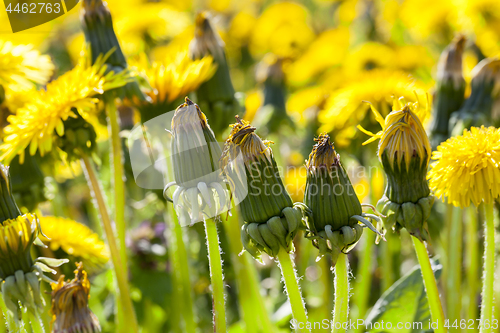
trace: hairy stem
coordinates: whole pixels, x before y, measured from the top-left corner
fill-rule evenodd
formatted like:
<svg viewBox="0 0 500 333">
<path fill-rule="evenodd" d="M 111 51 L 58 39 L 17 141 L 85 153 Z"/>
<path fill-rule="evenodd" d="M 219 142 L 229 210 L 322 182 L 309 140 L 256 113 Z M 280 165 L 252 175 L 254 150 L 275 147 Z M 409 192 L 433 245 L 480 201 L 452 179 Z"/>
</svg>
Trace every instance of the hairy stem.
<svg viewBox="0 0 500 333">
<path fill-rule="evenodd" d="M 438 327 L 435 331 L 438 333 L 443 333 L 447 332 L 446 328 L 444 327 L 445 319 L 443 310 L 436 281 L 429 257 L 425 245 L 418 239 L 412 236 L 414 246 L 420 266 L 428 300 L 432 321 L 438 323 Z"/>
<path fill-rule="evenodd" d="M 484 229 L 484 255 L 483 278 L 481 313 L 481 324 L 480 333 L 488 333 L 493 332 L 493 308 L 494 304 L 493 300 L 494 288 L 495 258 L 495 238 L 494 213 L 493 204 L 481 204 L 482 208 L 484 211 L 485 220 Z"/>
<path fill-rule="evenodd" d="M 287 253 L 285 249 L 281 248 L 278 254 L 278 259 L 280 266 L 288 298 L 290 302 L 292 311 L 293 318 L 296 320 L 297 324 L 296 326 L 301 326 L 305 327 L 307 323 L 307 315 L 304 302 L 301 293 L 298 283 L 298 279 L 295 270 L 294 264 L 291 259 L 289 253 Z M 310 330 L 303 329 L 303 330 L 297 328 L 296 332 L 307 332 Z"/>
<path fill-rule="evenodd" d="M 334 281 L 335 291 L 335 295 L 333 315 L 333 321 L 332 332 L 346 332 L 346 324 L 348 320 L 349 307 L 348 303 L 349 299 L 348 260 L 347 255 L 341 253 L 335 266 L 335 276 Z"/>
<path fill-rule="evenodd" d="M 217 230 L 216 221 L 215 219 L 210 219 L 205 221 L 205 228 L 207 241 L 209 260 L 210 272 L 212 288 L 213 306 L 213 316 L 214 332 L 219 333 L 226 333 L 225 302 L 224 295 L 223 278 L 222 263 Z"/>
</svg>

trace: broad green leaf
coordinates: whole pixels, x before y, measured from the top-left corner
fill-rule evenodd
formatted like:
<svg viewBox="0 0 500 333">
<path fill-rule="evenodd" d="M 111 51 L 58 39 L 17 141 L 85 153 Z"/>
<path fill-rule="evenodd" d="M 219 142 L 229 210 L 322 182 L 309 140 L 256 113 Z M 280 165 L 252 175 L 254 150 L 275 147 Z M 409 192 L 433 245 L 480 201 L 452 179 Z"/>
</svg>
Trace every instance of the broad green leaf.
<svg viewBox="0 0 500 333">
<path fill-rule="evenodd" d="M 366 331 L 371 332 L 381 332 L 388 333 L 392 332 L 405 333 L 428 332 L 433 330 L 429 328 L 430 322 L 430 313 L 427 298 L 419 265 L 417 265 L 407 274 L 393 284 L 378 300 L 365 320 Z M 442 270 L 442 265 L 437 262 L 432 263 L 435 277 L 438 279 Z"/>
</svg>

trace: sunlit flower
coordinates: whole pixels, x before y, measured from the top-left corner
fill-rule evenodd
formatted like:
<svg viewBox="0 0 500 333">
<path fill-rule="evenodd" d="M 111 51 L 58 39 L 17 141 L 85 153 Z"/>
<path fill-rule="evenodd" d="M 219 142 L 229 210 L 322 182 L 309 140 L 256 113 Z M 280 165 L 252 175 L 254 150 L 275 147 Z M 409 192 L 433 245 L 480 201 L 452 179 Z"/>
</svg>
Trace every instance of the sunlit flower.
<svg viewBox="0 0 500 333">
<path fill-rule="evenodd" d="M 51 216 L 38 217 L 45 236 L 41 236 L 42 241 L 48 245 L 49 249 L 55 252 L 61 249 L 74 261 L 82 261 L 85 266 L 89 269 L 94 270 L 98 269 L 107 263 L 109 259 L 109 254 L 105 244 L 90 228 L 78 222 L 68 219 Z"/>
<path fill-rule="evenodd" d="M 420 107 L 418 102 L 414 103 L 407 103 L 403 98 L 394 101 L 393 111 L 384 119 L 372 105 L 371 107 L 376 119 L 382 125 L 382 130 L 374 134 L 358 126 L 361 131 L 373 137 L 367 140 L 364 145 L 379 139 L 378 156 L 387 177 L 387 184 L 384 195 L 378 202 L 381 212 L 388 216 L 383 220 L 387 226 L 397 232 L 404 227 L 413 235 L 422 240 L 428 240 L 428 235 L 426 223 L 430 213 L 434 198 L 431 194 L 426 178 L 427 169 L 431 154 L 431 148 L 430 143 L 421 120 L 428 116 L 428 109 Z"/>
<path fill-rule="evenodd" d="M 0 85 L 7 85 L 16 84 L 25 87 L 31 87 L 35 84 L 45 84 L 53 73 L 54 67 L 48 55 L 41 55 L 39 51 L 33 49 L 32 45 L 14 45 L 10 42 L 0 41 Z"/>
<path fill-rule="evenodd" d="M 428 175 L 431 188 L 437 196 L 456 206 L 467 207 L 472 203 L 478 207 L 482 202 L 489 204 L 500 196 L 500 129 L 482 126 L 481 128 L 472 127 L 470 131 L 464 130 L 463 135 L 450 138 L 437 147 L 437 151 L 433 152 L 432 158 L 436 161 L 431 164 L 431 169 Z"/>
<path fill-rule="evenodd" d="M 336 131 L 335 141 L 338 146 L 342 147 L 347 145 L 356 135 L 355 126 L 360 123 L 367 129 L 373 129 L 375 122 L 369 117 L 367 117 L 368 105 L 362 101 L 367 101 L 373 104 L 384 116 L 388 114 L 390 110 L 394 96 L 402 96 L 409 100 L 414 100 L 414 91 L 418 91 L 425 90 L 423 84 L 416 80 L 406 73 L 397 71 L 381 70 L 373 70 L 362 74 L 357 78 L 332 94 L 327 100 L 323 109 L 319 115 L 319 120 L 321 124 L 320 131 L 325 132 L 329 132 Z"/>
<path fill-rule="evenodd" d="M 128 72 L 117 74 L 110 72 L 106 73 L 107 66 L 103 64 L 105 57 L 101 57 L 91 67 L 83 60 L 74 68 L 48 84 L 46 88 L 38 91 L 31 97 L 31 101 L 15 114 L 8 117 L 9 124 L 4 130 L 5 136 L 4 141 L 0 148 L 1 154 L 0 159 L 6 163 L 10 162 L 15 155 L 21 155 L 21 163 L 22 163 L 25 150 L 29 145 L 29 152 L 32 156 L 38 151 L 43 155 L 52 150 L 55 136 L 64 136 L 65 130 L 65 121 L 71 118 L 75 119 L 79 117 L 89 121 L 96 116 L 96 104 L 100 100 L 96 97 L 104 92 L 125 85 L 128 80 Z"/>
<path fill-rule="evenodd" d="M 80 332 L 93 333 L 101 332 L 101 328 L 98 320 L 94 313 L 89 308 L 88 303 L 91 284 L 87 276 L 87 272 L 83 270 L 83 264 L 79 263 L 75 272 L 75 278 L 72 280 L 64 281 L 64 275 L 61 275 L 57 283 L 51 283 L 52 291 L 52 304 L 51 308 L 52 314 L 52 333 L 76 333 Z"/>
<path fill-rule="evenodd" d="M 347 173 L 340 160 L 340 156 L 336 152 L 328 134 L 322 134 L 318 137 L 306 163 L 307 173 L 307 182 L 304 195 L 304 204 L 311 210 L 311 214 L 307 215 L 307 237 L 311 237 L 314 245 L 320 250 L 320 256 L 327 252 L 332 253 L 332 260 L 334 265 L 341 251 L 345 253 L 352 249 L 359 240 L 363 232 L 362 223 L 381 236 L 380 232 L 365 218 L 371 218 L 381 222 L 379 216 L 362 213 L 362 207 Z"/>
<path fill-rule="evenodd" d="M 346 57 L 345 64 L 346 71 L 351 75 L 355 76 L 359 73 L 366 70 L 371 70 L 377 68 L 394 68 L 396 65 L 396 55 L 394 50 L 390 47 L 384 44 L 375 42 L 366 42 L 351 50 L 348 57 Z"/>
<path fill-rule="evenodd" d="M 146 121 L 162 113 L 169 111 L 173 103 L 184 97 L 189 93 L 197 89 L 201 84 L 209 79 L 213 74 L 215 69 L 212 62 L 212 57 L 208 56 L 195 60 L 189 59 L 187 51 L 182 51 L 169 54 L 161 61 L 156 61 L 150 64 L 146 57 L 142 56 L 136 63 L 132 62 L 131 66 L 136 67 L 138 71 L 146 77 L 152 89 L 147 94 L 151 99 L 152 103 L 139 104 L 138 108 L 141 111 L 142 121 Z"/>
</svg>

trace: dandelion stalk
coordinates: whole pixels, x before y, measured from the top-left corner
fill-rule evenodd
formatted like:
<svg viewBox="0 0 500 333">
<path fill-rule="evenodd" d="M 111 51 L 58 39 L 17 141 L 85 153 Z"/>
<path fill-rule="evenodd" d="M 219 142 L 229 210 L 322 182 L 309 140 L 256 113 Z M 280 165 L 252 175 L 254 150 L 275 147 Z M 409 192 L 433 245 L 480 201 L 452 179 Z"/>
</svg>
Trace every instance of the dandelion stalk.
<svg viewBox="0 0 500 333">
<path fill-rule="evenodd" d="M 209 259 L 210 272 L 212 288 L 213 308 L 213 314 L 214 332 L 226 333 L 226 327 L 225 306 L 224 293 L 222 263 L 219 244 L 219 240 L 216 223 L 216 219 L 208 219 L 204 222 L 205 228 Z"/>
<path fill-rule="evenodd" d="M 297 277 L 294 265 L 289 253 L 284 249 L 280 249 L 277 256 L 287 294 L 292 310 L 293 317 L 299 325 L 305 326 L 307 322 L 307 316 L 306 312 L 305 307 L 298 282 L 298 277 Z"/>
<path fill-rule="evenodd" d="M 478 273 L 479 269 L 478 260 L 479 256 L 478 231 L 478 215 L 476 207 L 469 207 L 467 210 L 467 222 L 465 223 L 466 229 L 466 267 L 467 267 L 466 271 L 468 294 L 467 298 L 468 302 L 466 319 L 475 321 L 478 317 L 476 300 L 478 289 Z"/>
<path fill-rule="evenodd" d="M 119 249 L 121 262 L 126 273 L 128 271 L 126 245 L 126 225 L 124 213 L 125 211 L 125 197 L 124 178 L 123 161 L 121 140 L 119 135 L 120 129 L 120 125 L 118 117 L 118 111 L 114 102 L 114 99 L 110 97 L 106 97 L 105 102 L 105 106 L 109 121 L 109 128 L 112 153 L 111 161 L 113 177 L 113 185 L 115 222 L 119 244 Z"/>
<path fill-rule="evenodd" d="M 86 173 L 86 177 L 88 181 L 99 211 L 108 243 L 119 292 L 122 308 L 124 314 L 123 318 L 126 324 L 125 327 L 129 327 L 130 330 L 134 332 L 138 332 L 138 326 L 131 298 L 130 297 L 130 291 L 126 274 L 124 267 L 121 262 L 121 259 L 111 222 L 100 185 L 93 167 L 87 155 L 82 155 L 82 166 Z"/>
<path fill-rule="evenodd" d="M 345 325 L 348 319 L 349 308 L 348 304 L 349 300 L 348 260 L 347 255 L 341 254 L 335 266 L 335 276 L 334 280 L 335 290 L 335 295 L 333 317 L 333 321 L 332 332 L 336 333 L 344 332 L 347 330 L 341 326 L 347 327 Z"/>
<path fill-rule="evenodd" d="M 444 314 L 439 295 L 439 292 L 434 274 L 428 254 L 424 243 L 415 237 L 412 237 L 414 246 L 421 269 L 429 305 L 431 317 L 433 322 L 438 322 L 438 327 L 435 332 L 442 333 L 448 332 L 444 326 Z"/>
<path fill-rule="evenodd" d="M 494 214 L 493 203 L 482 203 L 481 208 L 484 212 L 485 219 L 484 228 L 484 256 L 483 279 L 481 311 L 481 324 L 480 333 L 488 333 L 493 331 L 493 308 L 494 304 L 493 300 L 494 292 L 495 257 L 495 237 Z"/>
<path fill-rule="evenodd" d="M 460 311 L 462 307 L 461 277 L 462 275 L 462 240 L 463 236 L 462 227 L 462 210 L 456 207 L 452 207 L 451 221 L 450 225 L 449 238 L 450 239 L 448 253 L 448 264 L 447 289 L 448 291 L 446 299 L 447 303 L 447 312 L 448 318 L 452 323 L 456 320 L 460 321 Z M 450 328 L 450 331 L 458 331 L 458 328 Z"/>
</svg>

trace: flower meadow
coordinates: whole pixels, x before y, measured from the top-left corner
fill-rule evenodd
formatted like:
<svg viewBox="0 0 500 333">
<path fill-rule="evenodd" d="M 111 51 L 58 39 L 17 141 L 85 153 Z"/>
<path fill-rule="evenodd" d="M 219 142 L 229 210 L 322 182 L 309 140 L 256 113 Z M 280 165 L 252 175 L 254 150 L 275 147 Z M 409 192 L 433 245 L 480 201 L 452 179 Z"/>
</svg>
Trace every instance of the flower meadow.
<svg viewBox="0 0 500 333">
<path fill-rule="evenodd" d="M 500 332 L 500 57 L 500 3 L 496 0 L 185 0 L 81 0 L 54 20 L 14 33 L 8 30 L 13 4 L 1 8 L 0 75 L 0 333 L 184 332 L 188 333 L 373 332 Z"/>
</svg>

